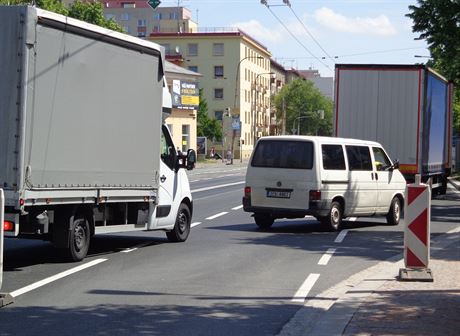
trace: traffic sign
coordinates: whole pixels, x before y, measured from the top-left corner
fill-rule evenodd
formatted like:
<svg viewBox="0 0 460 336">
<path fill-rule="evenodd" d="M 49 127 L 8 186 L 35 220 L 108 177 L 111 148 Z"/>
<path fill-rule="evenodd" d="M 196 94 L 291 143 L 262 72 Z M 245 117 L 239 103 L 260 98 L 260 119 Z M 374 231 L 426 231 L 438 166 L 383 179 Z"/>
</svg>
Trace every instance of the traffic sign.
<svg viewBox="0 0 460 336">
<path fill-rule="evenodd" d="M 159 0 L 148 0 L 148 2 L 149 6 L 153 9 L 155 9 L 160 5 L 161 1 Z"/>
</svg>

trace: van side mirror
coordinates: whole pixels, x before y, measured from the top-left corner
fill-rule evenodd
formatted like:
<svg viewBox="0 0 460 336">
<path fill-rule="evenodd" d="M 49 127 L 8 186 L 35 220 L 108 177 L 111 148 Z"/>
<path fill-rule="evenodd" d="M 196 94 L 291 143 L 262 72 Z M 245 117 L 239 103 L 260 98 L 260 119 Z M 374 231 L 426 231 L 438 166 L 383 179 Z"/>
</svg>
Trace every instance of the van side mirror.
<svg viewBox="0 0 460 336">
<path fill-rule="evenodd" d="M 396 169 L 399 169 L 399 160 L 395 160 L 391 166 L 389 167 L 388 168 L 389 171 L 392 171 Z"/>
</svg>

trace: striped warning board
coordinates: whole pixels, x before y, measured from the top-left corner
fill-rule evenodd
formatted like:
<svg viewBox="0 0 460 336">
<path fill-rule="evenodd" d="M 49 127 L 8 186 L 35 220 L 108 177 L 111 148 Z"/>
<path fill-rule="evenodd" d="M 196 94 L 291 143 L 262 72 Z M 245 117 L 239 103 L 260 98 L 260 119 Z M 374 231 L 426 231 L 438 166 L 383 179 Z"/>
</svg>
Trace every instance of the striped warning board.
<svg viewBox="0 0 460 336">
<path fill-rule="evenodd" d="M 405 224 L 406 222 L 404 237 L 404 260 L 406 268 L 427 268 L 429 263 L 430 237 L 431 191 L 428 185 L 424 184 L 411 184 L 406 186 Z"/>
</svg>

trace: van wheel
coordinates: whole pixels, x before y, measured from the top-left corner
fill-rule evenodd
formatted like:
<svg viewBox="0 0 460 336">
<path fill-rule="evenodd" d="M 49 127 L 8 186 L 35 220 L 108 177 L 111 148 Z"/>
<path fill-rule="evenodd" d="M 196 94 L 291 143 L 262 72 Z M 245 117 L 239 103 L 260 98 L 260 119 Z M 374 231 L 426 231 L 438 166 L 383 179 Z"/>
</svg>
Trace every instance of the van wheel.
<svg viewBox="0 0 460 336">
<path fill-rule="evenodd" d="M 326 217 L 322 217 L 321 219 L 321 223 L 331 231 L 337 231 L 341 229 L 342 223 L 342 219 L 343 215 L 342 211 L 342 207 L 340 203 L 336 201 L 332 201 L 331 208 L 328 215 Z"/>
<path fill-rule="evenodd" d="M 401 206 L 400 201 L 398 197 L 394 197 L 392 200 L 388 214 L 386 216 L 388 226 L 389 225 L 398 225 L 400 220 L 401 214 Z"/>
<path fill-rule="evenodd" d="M 89 249 L 90 241 L 90 231 L 88 222 L 84 217 L 75 219 L 70 228 L 69 247 L 68 249 L 70 260 L 75 261 L 79 261 L 83 260 L 86 256 Z"/>
<path fill-rule="evenodd" d="M 258 213 L 254 214 L 254 217 L 256 225 L 261 229 L 269 229 L 272 225 L 274 221 L 274 218 L 267 214 L 256 214 Z"/>
<path fill-rule="evenodd" d="M 184 242 L 188 238 L 190 231 L 191 218 L 190 214 L 190 210 L 186 204 L 182 203 L 180 206 L 178 211 L 174 228 L 170 231 L 166 232 L 167 237 L 170 242 Z"/>
</svg>

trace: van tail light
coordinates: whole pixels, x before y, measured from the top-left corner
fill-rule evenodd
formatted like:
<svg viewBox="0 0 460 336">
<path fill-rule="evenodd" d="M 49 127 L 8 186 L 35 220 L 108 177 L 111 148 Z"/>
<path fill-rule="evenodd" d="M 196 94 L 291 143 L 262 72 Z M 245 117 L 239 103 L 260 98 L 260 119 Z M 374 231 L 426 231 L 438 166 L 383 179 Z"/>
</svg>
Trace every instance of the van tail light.
<svg viewBox="0 0 460 336">
<path fill-rule="evenodd" d="M 247 186 L 244 189 L 244 197 L 249 198 L 251 197 L 251 187 Z"/>
<path fill-rule="evenodd" d="M 3 227 L 4 231 L 11 231 L 13 232 L 15 227 L 13 222 L 9 221 L 6 221 L 6 219 L 3 223 Z"/>
<path fill-rule="evenodd" d="M 309 200 L 312 201 L 317 201 L 321 200 L 321 191 L 319 190 L 310 190 L 309 193 Z"/>
</svg>

